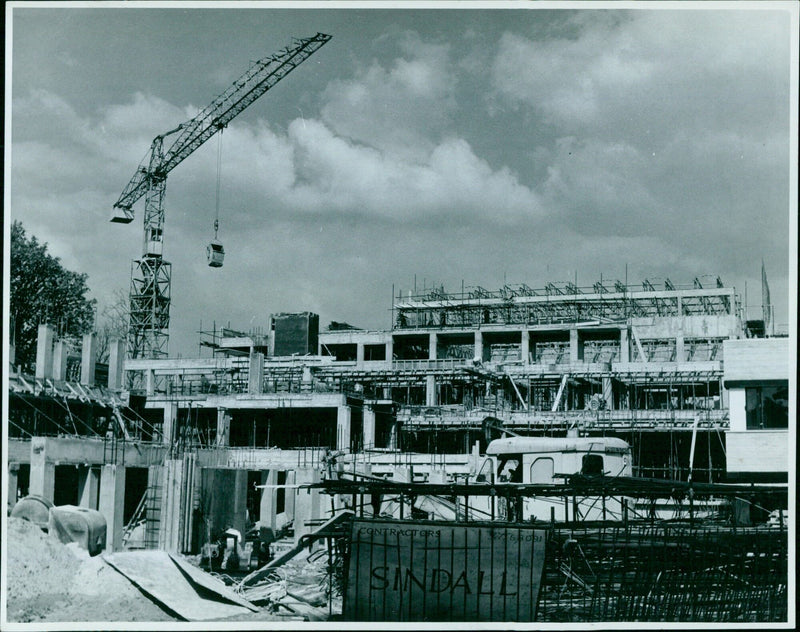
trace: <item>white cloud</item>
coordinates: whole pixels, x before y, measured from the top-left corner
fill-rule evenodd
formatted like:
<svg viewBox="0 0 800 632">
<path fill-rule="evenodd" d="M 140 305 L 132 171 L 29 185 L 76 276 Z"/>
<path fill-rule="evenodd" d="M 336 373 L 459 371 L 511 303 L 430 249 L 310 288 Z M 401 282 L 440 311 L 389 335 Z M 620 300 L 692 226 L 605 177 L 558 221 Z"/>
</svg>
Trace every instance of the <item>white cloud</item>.
<svg viewBox="0 0 800 632">
<path fill-rule="evenodd" d="M 402 155 L 409 159 L 424 157 L 450 125 L 450 115 L 456 104 L 453 95 L 456 77 L 451 68 L 449 46 L 424 43 L 415 33 L 405 33 L 399 43 L 402 55 L 384 64 L 374 59 L 368 67 L 356 69 L 353 77 L 331 81 L 323 95 L 322 120 L 339 135 L 381 150 Z"/>
<path fill-rule="evenodd" d="M 453 138 L 444 140 L 433 148 L 424 163 L 410 162 L 401 157 L 340 138 L 320 122 L 295 120 L 289 127 L 289 136 L 295 148 L 297 179 L 299 183 L 289 195 L 288 202 L 310 211 L 351 213 L 366 217 L 374 215 L 397 221 L 413 219 L 435 222 L 444 217 L 461 221 L 492 220 L 507 222 L 535 219 L 541 216 L 542 208 L 537 195 L 519 182 L 508 169 L 493 171 L 485 161 L 476 156 L 466 140 Z"/>
<path fill-rule="evenodd" d="M 594 140 L 579 140 L 573 137 L 559 139 L 543 188 L 549 206 L 559 209 L 554 220 L 573 227 L 577 232 L 594 235 L 640 235 L 652 225 L 653 218 L 663 211 L 663 203 L 652 196 L 648 188 L 649 156 L 644 156 L 634 147 L 623 142 L 605 142 Z"/>
<path fill-rule="evenodd" d="M 658 239 L 660 246 L 647 248 L 664 270 L 696 265 L 695 275 L 707 272 L 744 276 L 765 253 L 782 260 L 787 254 L 789 130 L 788 21 L 777 11 L 699 11 L 581 12 L 559 35 L 536 38 L 507 33 L 502 36 L 493 64 L 492 82 L 495 98 L 520 109 L 549 130 L 551 140 L 534 154 L 548 164 L 539 189 L 552 219 L 559 227 L 595 238 L 598 243 L 616 237 Z"/>
<path fill-rule="evenodd" d="M 636 137 L 648 129 L 654 134 L 667 134 L 677 126 L 700 131 L 734 126 L 757 134 L 786 108 L 788 96 L 788 23 L 778 11 L 635 11 L 621 14 L 623 19 L 593 19 L 600 11 L 585 11 L 575 23 L 575 35 L 548 39 L 531 39 L 510 33 L 503 34 L 493 66 L 492 81 L 496 92 L 516 104 L 529 106 L 542 113 L 550 124 L 571 135 L 577 132 Z"/>
</svg>

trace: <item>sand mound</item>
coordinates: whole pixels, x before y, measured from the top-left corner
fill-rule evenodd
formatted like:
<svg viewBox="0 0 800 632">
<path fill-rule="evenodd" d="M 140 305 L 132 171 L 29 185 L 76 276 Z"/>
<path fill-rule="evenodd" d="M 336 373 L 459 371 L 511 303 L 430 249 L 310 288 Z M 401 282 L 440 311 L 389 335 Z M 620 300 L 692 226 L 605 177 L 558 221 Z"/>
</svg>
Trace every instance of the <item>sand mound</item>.
<svg viewBox="0 0 800 632">
<path fill-rule="evenodd" d="M 175 620 L 142 593 L 124 577 L 98 557 L 89 557 L 87 553 L 73 545 L 65 545 L 51 538 L 34 524 L 17 518 L 9 518 L 7 522 L 8 564 L 8 620 L 17 622 L 54 621 L 170 621 Z"/>
</svg>

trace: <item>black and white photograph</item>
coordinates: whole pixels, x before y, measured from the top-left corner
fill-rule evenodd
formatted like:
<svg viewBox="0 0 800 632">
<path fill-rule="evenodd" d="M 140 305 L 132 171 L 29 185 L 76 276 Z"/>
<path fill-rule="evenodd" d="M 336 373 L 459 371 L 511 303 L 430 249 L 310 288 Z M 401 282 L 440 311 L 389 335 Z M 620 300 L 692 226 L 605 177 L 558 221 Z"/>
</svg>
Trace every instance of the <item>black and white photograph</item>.
<svg viewBox="0 0 800 632">
<path fill-rule="evenodd" d="M 0 626 L 3 630 L 601 629 L 776 628 L 795 627 L 797 350 L 798 100 L 800 4 L 787 0 L 755 2 L 207 1 L 16 2 L 5 4 L 2 438 Z"/>
</svg>

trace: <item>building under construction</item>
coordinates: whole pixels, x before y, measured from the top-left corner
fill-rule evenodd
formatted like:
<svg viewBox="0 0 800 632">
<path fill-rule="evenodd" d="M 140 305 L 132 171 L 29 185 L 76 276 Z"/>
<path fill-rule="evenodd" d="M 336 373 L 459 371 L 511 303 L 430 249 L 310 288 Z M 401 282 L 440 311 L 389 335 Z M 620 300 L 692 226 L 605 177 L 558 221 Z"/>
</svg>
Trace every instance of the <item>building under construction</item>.
<svg viewBox="0 0 800 632">
<path fill-rule="evenodd" d="M 403 290 L 393 297 L 391 329 L 369 330 L 334 321 L 324 329 L 314 313 L 272 313 L 262 329 L 201 331 L 197 357 L 169 357 L 172 266 L 163 256 L 167 175 L 332 39 L 318 32 L 258 61 L 191 119 L 157 135 L 113 207 L 112 222 L 132 223 L 135 204 L 144 197 L 142 255 L 131 264 L 127 339 L 108 341 L 108 362 L 98 363 L 99 337 L 59 338 L 50 324 L 39 324 L 35 372 L 29 376 L 16 368 L 11 340 L 7 416 L 7 507 L 16 536 L 9 551 L 16 614 L 28 621 L 30 544 L 38 542 L 49 580 L 59 565 L 39 532 L 99 555 L 172 617 L 188 620 L 219 620 L 244 614 L 271 616 L 283 608 L 296 618 L 365 621 L 585 621 L 614 620 L 781 621 L 787 619 L 789 375 L 789 339 L 775 335 L 768 303 L 760 320 L 748 320 L 736 291 L 716 277 L 698 277 L 684 284 L 646 279 L 637 285 L 601 279 L 590 287 L 551 282 L 542 287 Z M 208 266 L 220 268 L 226 253 L 219 237 L 221 144 L 217 152 L 217 190 L 214 235 L 207 248 Z M 309 595 L 307 576 L 288 590 L 287 581 L 316 567 L 326 587 Z M 306 546 L 315 550 L 291 571 L 285 570 Z M 98 566 L 81 577 L 96 581 L 104 567 Z M 52 595 L 29 601 L 34 611 Z"/>
<path fill-rule="evenodd" d="M 655 498 L 661 498 L 660 517 L 694 519 L 724 505 L 733 524 L 765 524 L 770 510 L 785 508 L 788 477 L 788 337 L 765 336 L 765 321 L 745 321 L 737 294 L 718 279 L 707 285 L 696 279 L 691 285 L 598 283 L 590 288 L 551 283 L 539 289 L 523 286 L 491 291 L 476 288 L 453 294 L 440 289 L 395 296 L 392 330 L 364 330 L 338 322 L 321 331 L 317 314 L 274 313 L 265 328 L 244 333 L 228 329 L 200 333 L 201 351 L 196 358 L 125 358 L 125 341 L 112 341 L 107 365 L 96 363 L 97 335 L 78 341 L 56 339 L 52 326 L 40 325 L 35 376 L 10 368 L 8 424 L 8 509 L 30 494 L 56 506 L 73 505 L 99 511 L 107 521 L 107 550 L 154 549 L 207 556 L 219 533 L 234 532 L 304 544 L 321 525 L 346 513 L 373 518 L 505 522 L 550 519 L 552 525 L 656 517 Z M 528 471 L 503 498 L 494 497 L 507 460 L 494 439 L 518 435 L 542 438 L 526 445 L 573 437 L 560 456 L 521 461 Z M 544 515 L 522 506 L 532 498 L 560 497 Z M 605 475 L 601 486 L 573 475 Z M 630 607 L 630 617 L 643 617 L 642 605 Z M 592 616 L 607 606 L 590 599 Z M 753 483 L 766 484 L 762 495 L 751 493 Z M 780 605 L 768 617 L 781 619 Z M 710 499 L 701 513 L 699 498 Z M 672 536 L 660 534 L 665 546 Z"/>
</svg>

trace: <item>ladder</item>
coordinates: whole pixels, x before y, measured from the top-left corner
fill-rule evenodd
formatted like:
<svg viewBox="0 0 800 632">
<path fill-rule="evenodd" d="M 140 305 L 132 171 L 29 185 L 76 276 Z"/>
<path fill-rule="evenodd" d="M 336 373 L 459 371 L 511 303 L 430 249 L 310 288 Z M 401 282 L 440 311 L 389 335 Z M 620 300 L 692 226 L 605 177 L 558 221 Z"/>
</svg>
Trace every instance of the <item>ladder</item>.
<svg viewBox="0 0 800 632">
<path fill-rule="evenodd" d="M 145 530 L 145 540 L 144 545 L 146 549 L 159 549 L 159 543 L 160 520 L 162 499 L 161 476 L 161 466 L 151 466 L 149 469 L 149 483 L 144 496 Z"/>
</svg>

